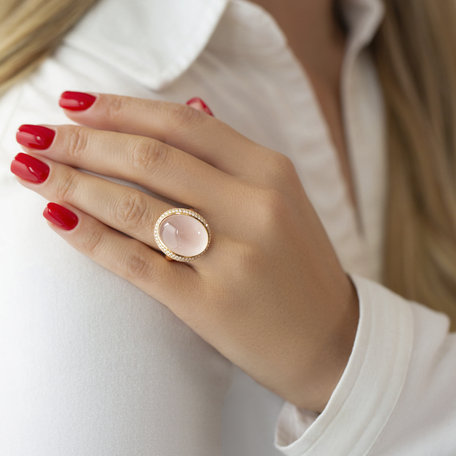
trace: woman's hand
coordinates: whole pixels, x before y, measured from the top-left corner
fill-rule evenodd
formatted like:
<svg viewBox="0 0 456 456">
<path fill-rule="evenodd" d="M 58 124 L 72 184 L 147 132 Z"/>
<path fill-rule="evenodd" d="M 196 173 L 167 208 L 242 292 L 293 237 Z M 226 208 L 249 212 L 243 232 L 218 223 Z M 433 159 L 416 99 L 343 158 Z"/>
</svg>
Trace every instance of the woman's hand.
<svg viewBox="0 0 456 456">
<path fill-rule="evenodd" d="M 64 110 L 69 118 L 84 126 L 65 125 L 48 126 L 52 131 L 21 128 L 17 138 L 27 153 L 45 163 L 40 170 L 37 161 L 22 155 L 11 166 L 24 186 L 69 209 L 76 215 L 67 230 L 50 223 L 56 232 L 79 251 L 160 301 L 204 339 L 261 384 L 297 406 L 316 411 L 323 410 L 346 365 L 352 348 L 358 321 L 358 306 L 356 292 L 350 279 L 342 269 L 324 229 L 307 196 L 291 161 L 282 154 L 256 144 L 205 112 L 180 104 L 103 94 L 98 94 L 95 99 L 85 95 L 86 105 L 75 103 L 76 110 Z M 154 240 L 154 225 L 160 215 L 171 207 L 192 207 L 207 220 L 212 232 L 212 241 L 206 253 L 190 263 L 165 261 Z M 147 193 L 74 169 L 79 168 L 133 182 L 165 198 L 159 199 Z M 71 103 L 71 92 L 65 100 Z"/>
</svg>

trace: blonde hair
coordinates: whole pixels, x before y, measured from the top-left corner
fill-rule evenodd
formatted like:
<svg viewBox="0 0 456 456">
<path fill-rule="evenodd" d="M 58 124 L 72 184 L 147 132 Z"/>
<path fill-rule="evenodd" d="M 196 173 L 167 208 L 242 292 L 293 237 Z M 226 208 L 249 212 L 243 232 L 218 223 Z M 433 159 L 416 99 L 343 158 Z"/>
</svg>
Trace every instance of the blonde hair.
<svg viewBox="0 0 456 456">
<path fill-rule="evenodd" d="M 389 179 L 386 213 L 382 283 L 403 296 L 448 314 L 452 320 L 452 329 L 456 329 L 456 53 L 453 48 L 456 38 L 456 2 L 452 0 L 384 0 L 387 15 L 372 45 L 372 49 L 382 83 L 387 110 Z M 35 69 L 43 59 L 55 49 L 64 35 L 97 0 L 1 0 L 0 5 L 0 94 L 17 81 Z"/>
<path fill-rule="evenodd" d="M 401 295 L 448 314 L 452 321 L 452 330 L 456 330 L 456 54 L 454 48 L 456 41 L 456 2 L 452 0 L 384 0 L 387 14 L 372 46 L 383 88 L 387 111 L 388 145 L 388 193 L 386 211 L 384 257 L 382 283 Z"/>
<path fill-rule="evenodd" d="M 4 93 L 7 89 L 35 69 L 57 46 L 64 35 L 98 0 L 0 0 L 0 94 Z"/>
</svg>

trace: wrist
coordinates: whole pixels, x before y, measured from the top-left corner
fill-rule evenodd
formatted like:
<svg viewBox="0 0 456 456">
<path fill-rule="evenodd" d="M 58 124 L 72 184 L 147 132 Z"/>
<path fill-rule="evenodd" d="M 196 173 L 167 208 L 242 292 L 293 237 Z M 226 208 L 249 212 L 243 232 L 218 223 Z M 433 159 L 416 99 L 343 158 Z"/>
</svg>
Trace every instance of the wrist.
<svg viewBox="0 0 456 456">
<path fill-rule="evenodd" d="M 320 413 L 324 410 L 346 367 L 354 345 L 359 319 L 359 303 L 356 289 L 350 277 L 346 275 L 346 283 L 341 294 L 342 298 L 338 304 L 330 311 L 331 317 L 319 339 L 321 343 L 319 343 L 314 351 L 313 362 L 307 367 L 305 375 L 301 377 L 301 380 L 287 400 L 300 408 Z"/>
</svg>

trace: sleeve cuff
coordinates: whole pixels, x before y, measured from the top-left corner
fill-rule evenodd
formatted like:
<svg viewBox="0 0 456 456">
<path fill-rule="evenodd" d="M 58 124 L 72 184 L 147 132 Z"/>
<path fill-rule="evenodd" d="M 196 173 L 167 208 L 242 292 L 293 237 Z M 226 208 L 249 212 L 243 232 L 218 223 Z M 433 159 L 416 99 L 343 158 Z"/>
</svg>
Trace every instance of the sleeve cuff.
<svg viewBox="0 0 456 456">
<path fill-rule="evenodd" d="M 274 444 L 277 449 L 287 456 L 356 455 L 365 455 L 373 445 L 387 422 L 395 407 L 405 382 L 413 346 L 413 315 L 410 302 L 383 286 L 369 279 L 353 274 L 349 274 L 357 291 L 359 302 L 359 322 L 352 352 L 346 367 L 323 412 L 319 414 L 299 408 L 288 402 L 283 405 L 276 422 Z"/>
</svg>

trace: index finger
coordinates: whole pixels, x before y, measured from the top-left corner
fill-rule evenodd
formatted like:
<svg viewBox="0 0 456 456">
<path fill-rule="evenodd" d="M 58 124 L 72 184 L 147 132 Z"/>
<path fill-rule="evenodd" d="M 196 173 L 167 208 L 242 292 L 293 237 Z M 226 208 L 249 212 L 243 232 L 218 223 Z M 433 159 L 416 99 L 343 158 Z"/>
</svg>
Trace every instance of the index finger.
<svg viewBox="0 0 456 456">
<path fill-rule="evenodd" d="M 266 160 L 269 151 L 250 140 L 223 122 L 192 107 L 177 103 L 100 93 L 87 94 L 78 92 L 64 92 L 61 96 L 59 103 L 65 110 L 67 116 L 78 123 L 99 129 L 122 132 L 155 138 L 193 155 L 229 174 L 240 177 L 254 177 L 259 162 Z"/>
</svg>

